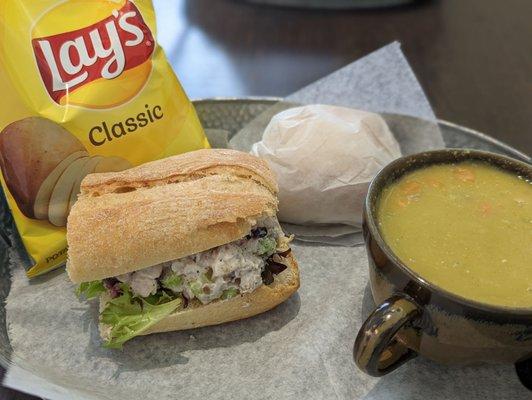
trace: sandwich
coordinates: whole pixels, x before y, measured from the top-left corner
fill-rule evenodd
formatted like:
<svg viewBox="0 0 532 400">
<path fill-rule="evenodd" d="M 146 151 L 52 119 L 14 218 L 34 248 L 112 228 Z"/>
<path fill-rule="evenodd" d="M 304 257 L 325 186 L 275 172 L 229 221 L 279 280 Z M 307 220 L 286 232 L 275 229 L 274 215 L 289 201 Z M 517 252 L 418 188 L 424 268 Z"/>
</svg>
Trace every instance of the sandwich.
<svg viewBox="0 0 532 400">
<path fill-rule="evenodd" d="M 99 329 L 106 347 L 119 348 L 128 340 L 140 335 L 208 326 L 246 318 L 265 312 L 288 299 L 299 287 L 298 267 L 290 248 L 291 237 L 285 235 L 277 219 L 277 184 L 266 162 L 249 154 L 226 149 L 196 151 L 155 161 L 122 171 L 90 174 L 81 182 L 81 192 L 68 217 L 67 226 L 68 255 L 67 270 L 70 279 L 77 284 L 77 294 L 87 299 L 100 297 Z"/>
</svg>

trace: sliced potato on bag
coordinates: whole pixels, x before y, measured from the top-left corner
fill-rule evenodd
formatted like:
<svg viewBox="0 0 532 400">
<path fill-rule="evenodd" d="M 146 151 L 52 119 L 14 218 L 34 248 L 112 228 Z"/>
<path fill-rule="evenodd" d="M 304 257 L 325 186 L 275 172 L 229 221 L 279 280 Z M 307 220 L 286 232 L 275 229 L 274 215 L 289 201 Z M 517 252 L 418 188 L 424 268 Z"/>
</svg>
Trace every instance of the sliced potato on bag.
<svg viewBox="0 0 532 400">
<path fill-rule="evenodd" d="M 48 211 L 48 218 L 51 223 L 56 226 L 66 226 L 70 196 L 76 181 L 81 174 L 82 167 L 87 161 L 88 157 L 82 157 L 71 163 L 65 170 L 58 180 L 52 192 L 50 199 Z"/>
<path fill-rule="evenodd" d="M 95 169 L 99 163 L 105 157 L 99 156 L 92 156 L 94 157 L 89 157 L 85 164 L 82 166 L 81 171 L 74 184 L 71 192 L 69 201 L 68 212 L 69 212 L 76 201 L 78 196 L 80 192 L 80 186 L 82 181 L 84 177 L 91 173 L 95 172 Z"/>
<path fill-rule="evenodd" d="M 71 154 L 80 151 L 85 151 L 83 144 L 59 124 L 41 117 L 29 117 L 11 123 L 0 132 L 0 165 L 5 182 L 19 209 L 28 218 L 43 218 L 42 214 L 36 217 L 34 213 L 34 204 L 39 190 L 45 180 L 60 163 Z"/>
<path fill-rule="evenodd" d="M 48 210 L 51 196 L 57 182 L 67 168 L 72 163 L 78 159 L 83 157 L 87 157 L 88 153 L 85 151 L 80 151 L 73 153 L 60 162 L 44 181 L 38 191 L 35 199 L 34 210 L 35 218 L 44 220 L 48 218 Z"/>
</svg>

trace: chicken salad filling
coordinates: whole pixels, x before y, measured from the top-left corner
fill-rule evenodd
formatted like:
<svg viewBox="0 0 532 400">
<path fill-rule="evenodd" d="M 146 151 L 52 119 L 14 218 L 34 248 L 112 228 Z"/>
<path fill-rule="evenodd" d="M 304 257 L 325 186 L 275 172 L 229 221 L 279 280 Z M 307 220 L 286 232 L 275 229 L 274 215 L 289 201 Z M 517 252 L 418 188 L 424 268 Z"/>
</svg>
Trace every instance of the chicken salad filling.
<svg viewBox="0 0 532 400">
<path fill-rule="evenodd" d="M 81 284 L 77 292 L 87 298 L 95 297 L 105 291 L 110 299 L 107 307 L 102 312 L 101 321 L 111 326 L 116 325 L 118 331 L 114 335 L 121 338 L 117 343 L 113 343 L 113 330 L 109 330 L 108 347 L 121 347 L 124 337 L 132 333 L 120 325 L 121 318 L 116 315 L 125 312 L 129 317 L 132 311 L 125 309 L 132 304 L 139 304 L 137 311 L 140 315 L 146 314 L 144 310 L 155 306 L 160 311 L 164 306 L 166 311 L 172 308 L 168 314 L 179 308 L 186 308 L 190 301 L 200 301 L 203 305 L 219 299 L 228 299 L 240 294 L 251 293 L 263 284 L 269 285 L 274 282 L 274 276 L 282 272 L 287 268 L 285 259 L 290 253 L 289 244 L 292 238 L 285 236 L 276 217 L 267 217 L 259 220 L 246 236 L 236 241 L 185 257 L 156 265 L 137 271 L 98 281 Z M 142 320 L 146 326 L 151 326 L 155 322 Z M 168 307 L 172 301 L 175 307 Z"/>
</svg>

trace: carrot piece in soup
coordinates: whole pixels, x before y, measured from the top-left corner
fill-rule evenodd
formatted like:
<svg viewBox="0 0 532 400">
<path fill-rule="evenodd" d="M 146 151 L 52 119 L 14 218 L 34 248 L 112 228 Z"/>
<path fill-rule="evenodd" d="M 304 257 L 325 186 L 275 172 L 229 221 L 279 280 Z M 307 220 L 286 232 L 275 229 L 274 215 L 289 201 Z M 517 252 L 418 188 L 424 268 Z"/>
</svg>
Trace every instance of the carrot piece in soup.
<svg viewBox="0 0 532 400">
<path fill-rule="evenodd" d="M 396 201 L 400 208 L 404 208 L 410 204 L 413 201 L 418 199 L 423 185 L 416 181 L 409 180 L 400 186 L 399 199 Z"/>
<path fill-rule="evenodd" d="M 493 209 L 492 205 L 491 204 L 487 202 L 484 202 L 480 204 L 479 208 L 481 215 L 485 217 L 490 215 L 492 213 Z"/>
<path fill-rule="evenodd" d="M 471 169 L 463 167 L 458 167 L 454 169 L 454 174 L 456 178 L 463 182 L 474 182 L 475 180 L 475 175 L 473 171 Z"/>
<path fill-rule="evenodd" d="M 441 188 L 443 187 L 443 183 L 440 181 L 433 178 L 428 181 L 428 185 L 435 188 Z"/>
<path fill-rule="evenodd" d="M 420 193 L 422 187 L 420 183 L 416 181 L 408 181 L 402 186 L 401 191 L 408 196 L 412 195 L 416 195 Z"/>
<path fill-rule="evenodd" d="M 409 206 L 410 200 L 407 198 L 400 198 L 397 203 L 401 208 L 405 208 L 408 204 Z"/>
</svg>

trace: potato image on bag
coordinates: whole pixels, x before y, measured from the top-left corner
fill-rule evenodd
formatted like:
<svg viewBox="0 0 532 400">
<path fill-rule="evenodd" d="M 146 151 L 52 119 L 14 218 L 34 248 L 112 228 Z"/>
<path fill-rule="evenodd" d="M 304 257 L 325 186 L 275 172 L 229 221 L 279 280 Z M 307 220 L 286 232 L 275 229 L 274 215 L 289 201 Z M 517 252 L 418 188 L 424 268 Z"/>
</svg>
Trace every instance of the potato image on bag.
<svg viewBox="0 0 532 400">
<path fill-rule="evenodd" d="M 32 117 L 10 123 L 0 134 L 0 164 L 7 186 L 15 199 L 20 210 L 29 218 L 43 219 L 42 213 L 45 209 L 47 215 L 47 206 L 38 208 L 36 217 L 35 210 L 35 202 L 38 196 L 39 191 L 43 186 L 43 191 L 51 191 L 56 183 L 50 181 L 57 180 L 66 166 L 77 158 L 88 154 L 80 141 L 59 125 L 49 120 L 38 117 Z M 39 197 L 48 197 L 44 192 Z M 51 175 L 51 179 L 47 179 Z"/>
<path fill-rule="evenodd" d="M 68 213 L 76 201 L 80 191 L 81 182 L 85 176 L 91 173 L 100 171 L 95 170 L 101 160 L 106 159 L 101 156 L 95 156 L 87 158 L 82 166 L 81 165 L 80 173 L 75 180 L 73 184 L 72 189 L 69 200 L 68 209 Z M 126 160 L 127 165 L 122 169 L 126 169 L 130 167 Z M 111 170 L 108 171 L 111 172 Z"/>
<path fill-rule="evenodd" d="M 60 125 L 42 117 L 29 117 L 9 124 L 0 134 L 0 164 L 7 187 L 13 196 L 21 212 L 28 218 L 46 220 L 56 226 L 65 226 L 68 214 L 79 193 L 81 181 L 88 174 L 96 171 L 101 172 L 116 171 L 132 167 L 128 161 L 120 157 L 90 156 L 80 141 Z"/>
</svg>

